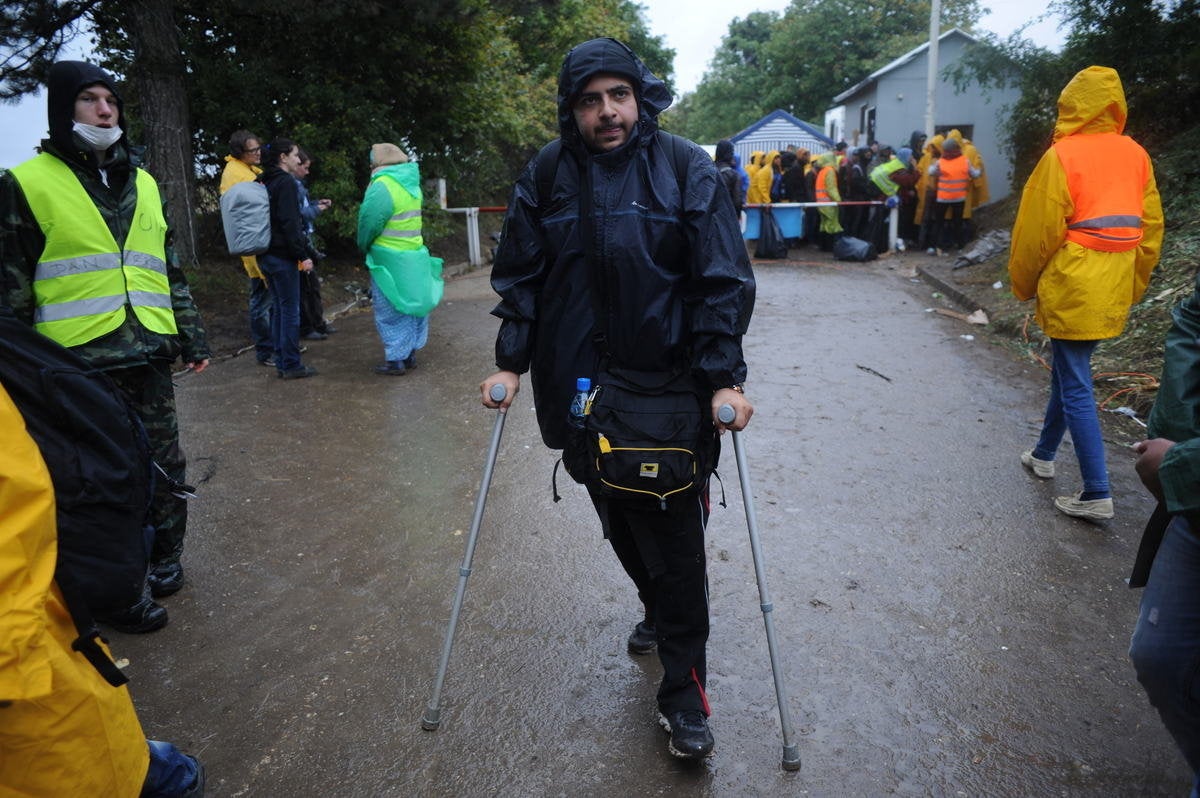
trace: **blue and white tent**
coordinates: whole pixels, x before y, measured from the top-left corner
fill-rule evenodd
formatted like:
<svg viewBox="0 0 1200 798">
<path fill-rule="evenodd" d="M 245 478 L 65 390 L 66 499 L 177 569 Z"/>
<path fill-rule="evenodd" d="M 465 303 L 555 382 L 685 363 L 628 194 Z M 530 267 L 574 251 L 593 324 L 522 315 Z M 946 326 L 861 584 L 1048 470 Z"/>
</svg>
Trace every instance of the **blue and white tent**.
<svg viewBox="0 0 1200 798">
<path fill-rule="evenodd" d="M 782 151 L 790 145 L 805 149 L 814 155 L 832 150 L 834 142 L 813 126 L 798 119 L 782 109 L 777 109 L 730 138 L 735 152 L 740 158 L 743 165 L 748 164 L 751 153 L 755 151 L 768 152 L 772 150 Z"/>
</svg>

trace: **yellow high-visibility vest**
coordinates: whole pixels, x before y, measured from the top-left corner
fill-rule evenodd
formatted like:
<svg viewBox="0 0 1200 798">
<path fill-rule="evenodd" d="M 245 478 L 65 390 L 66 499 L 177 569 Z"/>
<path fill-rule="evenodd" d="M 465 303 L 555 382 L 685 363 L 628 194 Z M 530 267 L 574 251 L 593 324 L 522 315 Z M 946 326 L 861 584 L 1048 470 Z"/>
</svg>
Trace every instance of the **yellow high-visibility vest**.
<svg viewBox="0 0 1200 798">
<path fill-rule="evenodd" d="M 141 324 L 154 333 L 177 334 L 166 264 L 165 239 L 167 228 L 157 184 L 147 172 L 136 168 L 136 205 L 123 248 L 114 238 L 96 206 L 70 168 L 58 158 L 45 152 L 11 169 L 46 239 L 34 276 L 35 329 L 66 347 L 85 344 L 119 328 L 125 322 L 127 303 Z"/>
<path fill-rule="evenodd" d="M 375 240 L 372 245 L 388 249 L 403 250 L 413 250 L 423 248 L 421 198 L 419 193 L 414 197 L 395 179 L 387 175 L 381 175 L 377 179 L 384 184 L 391 197 L 393 206 L 393 214 L 385 225 L 383 231 Z"/>
</svg>

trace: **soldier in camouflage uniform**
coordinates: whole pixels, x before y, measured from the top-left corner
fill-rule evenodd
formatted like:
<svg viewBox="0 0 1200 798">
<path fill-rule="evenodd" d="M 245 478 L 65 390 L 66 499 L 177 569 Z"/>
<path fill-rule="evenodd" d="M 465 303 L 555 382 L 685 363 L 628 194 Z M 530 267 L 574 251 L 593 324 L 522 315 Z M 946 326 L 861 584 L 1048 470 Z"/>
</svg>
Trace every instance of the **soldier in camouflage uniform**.
<svg viewBox="0 0 1200 798">
<path fill-rule="evenodd" d="M 97 618 L 124 632 L 149 632 L 167 624 L 167 611 L 151 599 L 175 593 L 184 583 L 180 561 L 186 524 L 186 503 L 176 495 L 185 478 L 185 459 L 180 447 L 170 366 L 180 357 L 197 374 L 207 366 L 210 355 L 205 332 L 185 278 L 176 261 L 156 183 L 140 168 L 124 131 L 123 107 L 112 76 L 91 64 L 66 61 L 52 66 L 48 81 L 49 137 L 41 142 L 40 155 L 0 175 L 0 301 L 14 309 L 16 316 L 107 373 L 123 391 L 146 426 L 154 459 L 169 479 L 159 472 L 150 520 L 156 529 L 146 590 L 141 600 L 126 611 Z"/>
</svg>

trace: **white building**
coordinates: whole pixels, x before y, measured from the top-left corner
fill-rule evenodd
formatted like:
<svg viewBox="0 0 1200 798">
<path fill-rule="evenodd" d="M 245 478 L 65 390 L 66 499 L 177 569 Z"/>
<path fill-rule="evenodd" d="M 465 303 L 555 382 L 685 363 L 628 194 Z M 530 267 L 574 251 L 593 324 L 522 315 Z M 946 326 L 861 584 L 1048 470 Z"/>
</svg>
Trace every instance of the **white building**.
<svg viewBox="0 0 1200 798">
<path fill-rule="evenodd" d="M 907 145 L 913 132 L 923 130 L 925 125 L 929 44 L 925 43 L 901 56 L 834 98 L 835 106 L 825 112 L 825 134 L 834 141 L 844 140 L 852 146 L 865 146 L 876 141 L 899 148 Z M 974 84 L 959 92 L 944 72 L 961 59 L 967 46 L 979 40 L 955 27 L 942 34 L 938 41 L 938 82 L 935 92 L 935 134 L 957 128 L 979 151 L 985 165 L 991 201 L 1000 200 L 1011 193 L 1011 165 L 1001 149 L 1003 132 L 1001 125 L 1009 109 L 1021 97 L 1018 88 L 983 88 Z"/>
</svg>

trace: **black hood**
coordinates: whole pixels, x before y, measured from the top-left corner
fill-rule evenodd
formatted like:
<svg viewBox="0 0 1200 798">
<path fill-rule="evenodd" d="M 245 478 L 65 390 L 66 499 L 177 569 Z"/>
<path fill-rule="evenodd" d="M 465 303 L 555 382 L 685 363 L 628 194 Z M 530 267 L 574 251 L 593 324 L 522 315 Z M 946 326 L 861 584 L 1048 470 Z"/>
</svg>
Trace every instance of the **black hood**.
<svg viewBox="0 0 1200 798">
<path fill-rule="evenodd" d="M 715 160 L 719 162 L 733 162 L 734 154 L 734 148 L 731 142 L 725 138 L 717 142 L 715 152 Z"/>
<path fill-rule="evenodd" d="M 640 111 L 637 132 L 643 138 L 657 129 L 657 116 L 670 106 L 673 98 L 663 81 L 653 75 L 628 46 L 612 38 L 599 38 L 582 43 L 571 50 L 564 59 L 559 78 L 557 102 L 560 134 L 565 142 L 575 144 L 581 141 L 571 106 L 594 75 L 605 73 L 620 75 L 629 79 L 638 97 Z"/>
<path fill-rule="evenodd" d="M 97 66 L 81 61 L 59 61 L 50 67 L 47 84 L 49 139 L 61 150 L 68 152 L 79 151 L 81 147 L 72 134 L 75 98 L 87 86 L 101 84 L 111 91 L 116 98 L 119 115 L 118 123 L 122 130 L 126 130 L 124 105 L 115 81 L 109 73 Z"/>
</svg>

